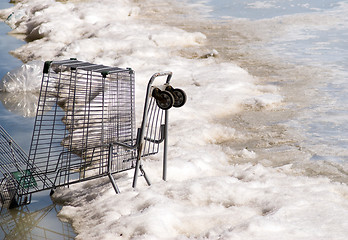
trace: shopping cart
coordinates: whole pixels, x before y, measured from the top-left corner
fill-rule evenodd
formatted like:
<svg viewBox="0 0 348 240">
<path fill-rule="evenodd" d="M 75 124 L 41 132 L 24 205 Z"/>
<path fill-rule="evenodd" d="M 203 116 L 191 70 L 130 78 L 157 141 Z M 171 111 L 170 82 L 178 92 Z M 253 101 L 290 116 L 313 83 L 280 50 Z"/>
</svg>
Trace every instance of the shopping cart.
<svg viewBox="0 0 348 240">
<path fill-rule="evenodd" d="M 120 192 L 112 175 L 135 168 L 132 187 L 136 187 L 138 176 L 141 174 L 150 186 L 150 181 L 143 168 L 142 158 L 159 152 L 159 145 L 163 142 L 163 179 L 166 180 L 167 159 L 168 111 L 171 107 L 181 107 L 186 103 L 186 96 L 183 90 L 171 87 L 170 83 L 172 72 L 155 73 L 151 78 L 147 87 L 142 119 L 140 128 L 136 129 L 135 114 L 134 73 L 133 69 L 125 69 L 93 64 L 72 59 L 68 60 L 46 62 L 44 68 L 37 113 L 35 120 L 31 145 L 28 159 L 22 151 L 21 164 L 15 170 L 20 172 L 16 178 L 6 164 L 14 162 L 11 154 L 1 158 L 1 186 L 9 192 L 2 200 L 11 200 L 12 206 L 30 203 L 30 197 L 32 193 L 64 186 L 83 181 L 108 176 L 116 193 Z M 159 86 L 154 85 L 155 79 L 167 79 Z M 3 187 L 9 183 L 13 184 L 11 188 Z M 11 152 L 11 148 L 7 147 L 4 151 Z"/>
</svg>

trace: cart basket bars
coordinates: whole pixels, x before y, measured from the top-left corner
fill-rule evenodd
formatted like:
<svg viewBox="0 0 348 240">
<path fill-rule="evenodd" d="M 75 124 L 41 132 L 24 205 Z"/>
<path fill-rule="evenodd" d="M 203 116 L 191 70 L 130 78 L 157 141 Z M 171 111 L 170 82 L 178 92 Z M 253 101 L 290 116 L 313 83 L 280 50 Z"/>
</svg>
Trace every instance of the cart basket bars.
<svg viewBox="0 0 348 240">
<path fill-rule="evenodd" d="M 168 118 L 167 110 L 173 106 L 180 107 L 186 102 L 186 95 L 182 90 L 173 88 L 169 85 L 172 73 L 168 72 L 154 74 L 150 80 L 146 92 L 142 119 L 140 128 L 136 129 L 135 120 L 134 71 L 130 68 L 125 69 L 93 64 L 74 59 L 59 61 L 51 61 L 45 63 L 37 111 L 29 154 L 28 158 L 23 151 L 14 149 L 20 149 L 13 141 L 3 140 L 11 138 L 4 131 L 0 132 L 2 144 L 0 151 L 6 151 L 7 157 L 1 160 L 0 179 L 2 188 L 7 184 L 13 184 L 16 194 L 20 198 L 36 192 L 105 176 L 109 177 L 116 192 L 119 192 L 112 175 L 116 173 L 135 168 L 133 186 L 135 188 L 139 169 L 149 184 L 150 183 L 141 164 L 141 158 L 159 152 L 159 145 L 164 141 L 163 158 L 163 179 L 166 179 L 167 132 Z M 165 75 L 166 81 L 161 86 L 153 86 L 154 79 Z M 13 157 L 12 151 L 18 155 Z"/>
<path fill-rule="evenodd" d="M 31 173 L 35 171 L 35 169 L 26 169 L 28 162 L 28 158 L 25 152 L 17 144 L 0 124 L 0 203 L 7 206 L 15 206 L 25 204 L 30 202 L 30 194 L 28 193 L 29 189 L 34 189 L 37 187 L 37 183 Z M 17 191 L 26 194 L 26 197 L 22 199 L 21 196 L 17 195 Z"/>
</svg>

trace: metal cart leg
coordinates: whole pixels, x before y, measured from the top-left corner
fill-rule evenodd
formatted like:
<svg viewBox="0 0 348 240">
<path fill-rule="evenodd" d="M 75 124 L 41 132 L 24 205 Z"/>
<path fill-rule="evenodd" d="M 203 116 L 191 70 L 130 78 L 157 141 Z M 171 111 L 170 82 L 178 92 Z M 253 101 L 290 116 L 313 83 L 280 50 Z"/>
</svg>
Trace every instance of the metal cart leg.
<svg viewBox="0 0 348 240">
<path fill-rule="evenodd" d="M 132 187 L 135 188 L 136 188 L 138 176 L 139 174 L 139 170 L 140 170 L 146 181 L 149 186 L 151 185 L 151 183 L 146 174 L 142 166 L 141 160 L 142 146 L 143 148 L 142 144 L 141 144 L 138 149 L 136 164 L 134 174 Z"/>
<path fill-rule="evenodd" d="M 141 158 L 141 150 L 142 146 L 139 146 L 137 152 L 137 156 L 135 169 L 134 174 L 132 187 L 135 188 L 136 188 L 138 175 L 139 171 L 139 166 Z"/>
<path fill-rule="evenodd" d="M 138 176 L 139 168 L 139 161 L 137 160 L 134 174 L 132 187 L 135 188 L 136 188 Z"/>
<path fill-rule="evenodd" d="M 118 193 L 119 195 L 120 191 L 114 180 L 114 179 L 111 173 L 108 173 L 108 176 L 113 187 L 117 195 Z"/>
<path fill-rule="evenodd" d="M 165 117 L 164 134 L 164 145 L 163 162 L 163 174 L 162 178 L 165 182 L 167 179 L 167 150 L 168 140 L 167 142 L 168 134 L 168 114 L 169 114 L 167 109 L 165 112 Z"/>
<path fill-rule="evenodd" d="M 143 168 L 142 164 L 141 162 L 139 168 L 142 174 L 142 175 L 149 186 L 151 185 L 151 183 L 145 172 Z"/>
<path fill-rule="evenodd" d="M 117 195 L 118 194 L 120 193 L 120 191 L 117 185 L 116 184 L 111 172 L 112 172 L 111 169 L 112 160 L 113 146 L 111 143 L 109 147 L 108 161 L 107 172 L 108 172 L 107 174 L 114 189 Z"/>
</svg>

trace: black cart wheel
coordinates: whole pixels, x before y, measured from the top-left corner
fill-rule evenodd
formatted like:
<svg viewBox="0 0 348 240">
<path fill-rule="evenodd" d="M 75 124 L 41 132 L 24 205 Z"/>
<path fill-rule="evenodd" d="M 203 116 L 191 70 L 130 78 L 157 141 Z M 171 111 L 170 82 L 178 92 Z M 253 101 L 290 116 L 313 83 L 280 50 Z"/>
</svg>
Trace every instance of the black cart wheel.
<svg viewBox="0 0 348 240">
<path fill-rule="evenodd" d="M 173 106 L 179 108 L 177 107 L 182 107 L 186 102 L 187 98 L 186 94 L 183 90 L 176 88 L 174 90 L 173 88 L 173 93 L 175 101 L 174 102 Z"/>
<path fill-rule="evenodd" d="M 156 100 L 156 104 L 157 102 L 158 107 L 164 110 L 168 110 L 169 109 L 173 106 L 174 102 L 174 97 L 170 92 L 166 91 L 162 91 L 158 89 L 155 89 L 153 93 L 153 96 Z"/>
<path fill-rule="evenodd" d="M 177 88 L 173 88 L 173 87 L 169 85 L 166 87 L 166 91 L 169 91 L 174 97 L 174 102 L 173 106 L 178 108 L 179 107 L 183 106 L 186 102 L 187 99 L 186 94 L 182 89 Z"/>
</svg>

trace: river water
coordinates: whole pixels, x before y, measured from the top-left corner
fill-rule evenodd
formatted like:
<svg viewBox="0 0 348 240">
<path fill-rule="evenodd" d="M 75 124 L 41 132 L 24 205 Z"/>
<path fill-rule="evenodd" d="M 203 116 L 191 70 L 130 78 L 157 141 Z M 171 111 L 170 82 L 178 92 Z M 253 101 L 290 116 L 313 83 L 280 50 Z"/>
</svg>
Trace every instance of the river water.
<svg viewBox="0 0 348 240">
<path fill-rule="evenodd" d="M 9 210 L 1 207 L 0 213 L 1 217 L 0 224 L 0 239 L 63 239 L 72 239 L 76 236 L 70 224 L 59 220 L 57 214 L 61 208 L 61 206 L 54 204 L 49 197 L 49 192 L 46 191 L 38 194 L 34 194 L 30 205 Z M 0 123 L 22 148 L 28 153 L 30 145 L 34 119 L 34 115 L 25 111 L 21 110 L 26 109 L 20 106 L 33 96 L 25 95 L 21 94 L 20 96 L 2 93 L 0 91 Z M 9 26 L 0 21 L 0 79 L 8 72 L 20 66 L 23 63 L 9 54 L 9 51 L 18 48 L 24 42 L 6 34 L 11 30 Z M 10 4 L 2 1 L 0 4 L 0 8 L 5 8 L 10 6 Z"/>
<path fill-rule="evenodd" d="M 1 124 L 26 152 L 28 152 L 30 142 L 27 136 L 31 135 L 33 123 L 34 118 L 26 118 L 19 114 L 13 113 L 15 107 L 10 106 L 7 108 L 5 107 L 9 101 L 8 100 L 11 96 L 1 93 L 0 100 L 1 101 L 0 108 L 0 122 Z M 0 49 L 1 53 L 0 58 L 0 72 L 1 78 L 8 72 L 20 66 L 23 63 L 9 54 L 9 51 L 17 48 L 24 43 L 24 42 L 11 36 L 7 34 L 11 29 L 6 23 L 0 22 Z M 5 8 L 10 6 L 10 4 L 5 2 L 1 2 L 0 8 Z"/>
<path fill-rule="evenodd" d="M 232 61 L 243 67 L 259 79 L 260 84 L 277 86 L 284 99 L 283 104 L 276 109 L 266 110 L 252 109 L 241 114 L 227 118 L 224 123 L 245 132 L 250 137 L 240 141 L 226 142 L 226 146 L 244 146 L 258 153 L 259 157 L 254 160 L 272 166 L 290 164 L 309 175 L 324 175 L 334 180 L 347 182 L 348 148 L 348 112 L 347 108 L 348 74 L 348 41 L 347 32 L 348 1 L 330 0 L 317 1 L 311 0 L 294 0 L 288 1 L 280 0 L 266 1 L 244 0 L 207 0 L 206 19 L 212 21 L 204 33 L 210 38 L 210 47 L 216 49 L 222 59 Z M 238 160 L 243 162 L 242 158 Z"/>
</svg>

